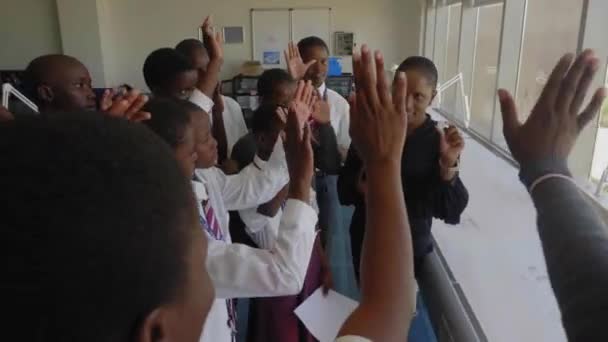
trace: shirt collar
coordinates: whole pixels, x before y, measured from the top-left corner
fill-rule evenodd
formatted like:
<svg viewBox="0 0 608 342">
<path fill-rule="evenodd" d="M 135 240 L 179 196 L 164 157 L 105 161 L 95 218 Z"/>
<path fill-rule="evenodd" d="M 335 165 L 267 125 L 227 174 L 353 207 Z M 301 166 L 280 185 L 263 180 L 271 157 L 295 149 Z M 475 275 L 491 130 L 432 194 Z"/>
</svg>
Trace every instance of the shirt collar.
<svg viewBox="0 0 608 342">
<path fill-rule="evenodd" d="M 320 96 L 324 96 L 326 89 L 326 84 L 324 83 L 317 89 L 320 95 Z"/>
<path fill-rule="evenodd" d="M 194 194 L 195 194 L 197 201 L 198 202 L 205 201 L 209 199 L 208 193 L 205 184 L 204 180 L 201 181 L 197 180 L 192 180 L 191 182 Z"/>
</svg>

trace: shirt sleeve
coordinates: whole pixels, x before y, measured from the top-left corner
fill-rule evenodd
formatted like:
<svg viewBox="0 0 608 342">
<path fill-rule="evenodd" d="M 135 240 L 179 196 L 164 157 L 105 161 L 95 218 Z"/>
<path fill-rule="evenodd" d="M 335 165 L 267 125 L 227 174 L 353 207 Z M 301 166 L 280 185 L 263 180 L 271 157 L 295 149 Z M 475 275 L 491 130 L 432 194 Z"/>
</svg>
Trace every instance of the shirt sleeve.
<svg viewBox="0 0 608 342">
<path fill-rule="evenodd" d="M 458 174 L 454 179 L 448 182 L 443 180 L 438 177 L 437 182 L 430 193 L 434 217 L 443 220 L 448 224 L 459 224 L 461 215 L 468 204 L 469 196 L 468 192 Z"/>
<path fill-rule="evenodd" d="M 569 341 L 599 341 L 608 340 L 608 331 L 604 328 L 608 322 L 608 298 L 605 294 L 608 284 L 608 228 L 590 201 L 575 184 L 566 179 L 552 178 L 541 183 L 534 189 L 532 197 L 538 213 L 537 220 L 538 230 L 545 256 L 550 279 L 562 316 L 563 325 Z M 526 174 L 539 176 L 549 173 L 569 174 L 565 161 L 555 161 L 547 163 L 535 163 L 522 165 L 522 182 L 527 183 L 535 179 L 524 179 Z"/>
<path fill-rule="evenodd" d="M 210 115 L 214 104 L 213 100 L 210 98 L 205 94 L 198 89 L 194 89 L 189 99 L 190 101 L 191 102 L 197 105 Z"/>
<path fill-rule="evenodd" d="M 372 342 L 371 340 L 358 336 L 354 336 L 348 335 L 350 336 L 342 336 L 335 340 L 335 342 Z"/>
<path fill-rule="evenodd" d="M 207 267 L 216 290 L 217 298 L 240 298 L 282 296 L 298 294 L 302 288 L 307 270 L 315 238 L 315 226 L 317 222 L 317 217 L 313 209 L 303 202 L 291 198 L 286 204 L 280 224 L 278 237 L 274 246 L 271 250 L 258 249 L 239 244 L 230 244 L 216 240 L 209 240 Z"/>
<path fill-rule="evenodd" d="M 273 198 L 289 181 L 289 175 L 287 169 L 282 167 L 276 167 L 262 160 L 256 155 L 252 163 L 247 166 L 237 174 L 233 175 L 226 175 L 220 172 L 222 176 L 218 182 L 222 193 L 222 198 L 227 209 L 230 210 L 240 210 L 254 207 L 267 202 Z"/>
<path fill-rule="evenodd" d="M 350 125 L 350 106 L 347 101 L 343 102 L 340 124 L 339 125 L 339 131 L 337 135 L 337 142 L 339 147 L 345 150 L 348 150 L 351 144 L 351 138 L 349 133 Z"/>
</svg>

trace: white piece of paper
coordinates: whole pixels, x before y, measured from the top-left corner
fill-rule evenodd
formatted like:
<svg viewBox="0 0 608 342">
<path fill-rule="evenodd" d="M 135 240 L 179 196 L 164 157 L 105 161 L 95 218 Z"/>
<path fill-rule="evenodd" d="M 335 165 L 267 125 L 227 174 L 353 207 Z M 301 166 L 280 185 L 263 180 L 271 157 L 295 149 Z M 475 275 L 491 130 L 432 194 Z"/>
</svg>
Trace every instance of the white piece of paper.
<svg viewBox="0 0 608 342">
<path fill-rule="evenodd" d="M 314 337 L 321 342 L 331 342 L 335 341 L 340 329 L 348 317 L 357 307 L 359 303 L 332 290 L 330 290 L 327 296 L 323 295 L 321 288 L 319 288 L 299 306 L 294 310 L 295 314 L 303 323 Z"/>
</svg>

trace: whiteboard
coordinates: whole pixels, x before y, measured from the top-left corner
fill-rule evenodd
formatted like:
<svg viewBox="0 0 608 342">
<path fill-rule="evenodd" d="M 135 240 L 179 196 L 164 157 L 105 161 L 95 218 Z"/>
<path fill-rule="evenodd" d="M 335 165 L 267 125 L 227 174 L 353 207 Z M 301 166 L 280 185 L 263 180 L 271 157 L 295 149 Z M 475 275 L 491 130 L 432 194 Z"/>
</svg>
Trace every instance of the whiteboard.
<svg viewBox="0 0 608 342">
<path fill-rule="evenodd" d="M 292 41 L 297 42 L 304 38 L 311 36 L 316 36 L 324 40 L 330 49 L 331 52 L 331 34 L 330 30 L 331 24 L 331 8 L 322 8 L 320 9 L 293 9 L 291 12 L 291 21 Z"/>
<path fill-rule="evenodd" d="M 280 10 L 267 10 L 257 9 L 251 11 L 252 29 L 252 59 L 261 62 L 264 68 L 287 68 L 283 58 L 283 52 L 287 47 L 291 37 L 290 26 L 290 12 L 288 9 Z"/>
</svg>

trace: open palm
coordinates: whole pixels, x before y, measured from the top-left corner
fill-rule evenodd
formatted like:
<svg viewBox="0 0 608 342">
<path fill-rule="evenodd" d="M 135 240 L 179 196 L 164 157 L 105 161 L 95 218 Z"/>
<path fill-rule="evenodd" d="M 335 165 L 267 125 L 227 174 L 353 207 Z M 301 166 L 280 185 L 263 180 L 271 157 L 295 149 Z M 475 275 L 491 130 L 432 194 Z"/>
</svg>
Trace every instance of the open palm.
<svg viewBox="0 0 608 342">
<path fill-rule="evenodd" d="M 284 51 L 287 67 L 290 74 L 294 79 L 298 80 L 302 79 L 305 75 L 310 66 L 317 62 L 316 60 L 312 60 L 307 63 L 304 63 L 302 58 L 297 47 L 293 42 L 289 42 L 288 49 Z"/>
</svg>

